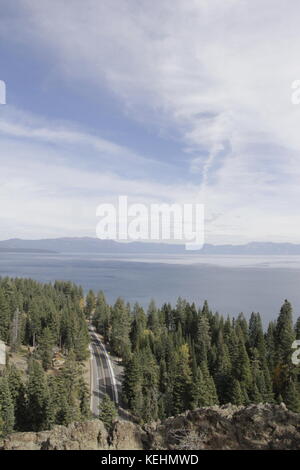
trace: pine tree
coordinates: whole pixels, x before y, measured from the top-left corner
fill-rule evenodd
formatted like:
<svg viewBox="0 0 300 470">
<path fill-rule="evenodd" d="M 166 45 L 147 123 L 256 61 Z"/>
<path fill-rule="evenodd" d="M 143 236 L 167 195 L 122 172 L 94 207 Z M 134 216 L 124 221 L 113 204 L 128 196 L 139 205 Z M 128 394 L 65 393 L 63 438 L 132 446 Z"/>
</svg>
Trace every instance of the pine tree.
<svg viewBox="0 0 300 470">
<path fill-rule="evenodd" d="M 49 386 L 49 378 L 47 375 L 45 378 L 45 393 L 44 412 L 44 416 L 45 414 L 43 429 L 47 430 L 52 428 L 55 423 L 56 413 L 56 408 L 54 405 Z"/>
<path fill-rule="evenodd" d="M 140 359 L 139 353 L 136 353 L 126 365 L 124 370 L 123 389 L 124 397 L 130 409 L 138 416 L 140 416 L 142 411 L 143 401 L 142 385 L 143 381 L 142 366 Z"/>
<path fill-rule="evenodd" d="M 247 348 L 249 341 L 249 329 L 251 335 L 251 330 L 250 323 L 248 327 L 248 325 L 247 321 L 243 313 L 240 313 L 236 321 L 236 326 L 241 332 L 243 337 L 243 341 Z M 250 322 L 251 324 L 251 319 Z"/>
<path fill-rule="evenodd" d="M 133 319 L 130 334 L 130 338 L 132 346 L 132 350 L 135 351 L 139 349 L 142 345 L 145 334 L 145 332 L 147 325 L 147 318 L 143 309 L 140 305 L 136 303 L 133 309 Z"/>
<path fill-rule="evenodd" d="M 203 389 L 200 396 L 199 401 L 199 405 L 202 406 L 208 406 L 217 405 L 219 402 L 218 396 L 215 384 L 213 378 L 210 373 L 207 363 L 207 362 L 203 361 L 200 365 L 203 381 Z"/>
<path fill-rule="evenodd" d="M 10 365 L 12 366 L 7 367 L 6 375 L 13 403 L 15 414 L 15 429 L 18 431 L 22 431 L 26 430 L 27 415 L 27 411 L 26 392 L 24 384 L 19 371 L 15 365 Z"/>
<path fill-rule="evenodd" d="M 266 386 L 265 382 L 264 375 L 260 367 L 259 357 L 257 349 L 254 349 L 256 356 L 253 358 L 251 366 L 252 372 L 252 378 L 253 382 L 250 388 L 249 393 L 249 398 L 252 403 L 260 403 L 264 401 L 263 398 L 266 392 Z"/>
<path fill-rule="evenodd" d="M 91 290 L 90 289 L 86 297 L 85 310 L 85 314 L 88 319 L 94 312 L 96 305 L 96 298 L 94 292 Z"/>
<path fill-rule="evenodd" d="M 167 368 L 165 359 L 160 360 L 159 369 L 159 386 L 158 388 L 160 396 L 160 405 L 159 418 L 162 419 L 165 417 L 165 411 L 166 413 L 165 404 L 165 397 L 168 387 L 168 380 L 169 380 Z"/>
<path fill-rule="evenodd" d="M 231 398 L 231 403 L 240 406 L 238 405 L 242 405 L 244 402 L 244 396 L 239 382 L 237 379 L 233 379 L 232 385 Z"/>
<path fill-rule="evenodd" d="M 130 358 L 131 350 L 131 345 L 129 336 L 131 324 L 130 314 L 127 306 L 125 306 L 124 301 L 120 298 L 118 298 L 113 308 L 112 312 L 112 316 L 111 339 L 111 345 L 114 353 L 123 358 L 125 362 Z"/>
<path fill-rule="evenodd" d="M 80 376 L 78 387 L 79 385 L 79 391 L 78 396 L 80 404 L 80 408 L 81 416 L 82 419 L 88 419 L 90 416 L 90 394 L 86 383 L 82 376 L 81 378 Z"/>
<path fill-rule="evenodd" d="M 197 367 L 193 374 L 193 379 L 191 387 L 191 404 L 190 402 L 191 409 L 195 409 L 201 406 L 205 400 L 202 395 L 204 390 L 204 384 L 202 372 L 200 367 Z"/>
<path fill-rule="evenodd" d="M 284 402 L 289 409 L 297 413 L 300 413 L 300 396 L 299 391 L 296 384 L 293 380 L 290 380 L 287 386 L 283 396 Z"/>
<path fill-rule="evenodd" d="M 262 393 L 263 397 L 263 401 L 267 403 L 274 403 L 273 383 L 272 382 L 271 376 L 268 368 L 266 364 L 262 370 L 264 378 L 265 388 L 264 392 Z"/>
<path fill-rule="evenodd" d="M 202 308 L 202 312 L 201 312 L 204 317 L 205 315 L 208 319 L 210 315 L 210 311 L 209 306 L 207 300 L 205 300 Z"/>
<path fill-rule="evenodd" d="M 10 351 L 15 352 L 19 349 L 20 345 L 20 339 L 21 341 L 20 335 L 20 331 L 21 315 L 19 309 L 17 308 L 14 312 L 10 327 L 10 339 L 9 337 Z"/>
<path fill-rule="evenodd" d="M 63 418 L 62 405 L 65 392 L 63 387 L 60 387 L 60 375 L 49 375 L 47 378 L 47 389 L 49 401 L 48 404 L 47 420 L 50 428 L 54 424 L 64 424 Z"/>
<path fill-rule="evenodd" d="M 80 421 L 81 417 L 81 409 L 82 405 L 80 393 L 80 383 L 82 379 L 82 372 L 78 363 L 75 359 L 75 353 L 70 352 L 62 370 L 60 372 L 57 382 L 57 392 L 59 396 L 59 408 L 57 411 L 59 422 L 61 424 L 67 425 L 75 421 Z"/>
<path fill-rule="evenodd" d="M 111 315 L 110 308 L 106 301 L 104 293 L 100 290 L 97 297 L 95 311 L 93 318 L 93 324 L 98 332 L 104 336 L 104 340 L 107 341 L 109 340 L 110 326 L 110 317 Z"/>
<path fill-rule="evenodd" d="M 78 324 L 74 331 L 74 350 L 75 356 L 77 361 L 83 361 L 87 358 L 89 354 L 88 350 L 89 338 L 86 324 L 81 318 L 81 321 L 78 321 Z"/>
<path fill-rule="evenodd" d="M 9 304 L 5 296 L 3 289 L 0 289 L 0 340 L 5 341 L 3 342 L 8 343 L 9 338 L 10 318 L 10 311 Z"/>
<path fill-rule="evenodd" d="M 41 318 L 40 311 L 38 303 L 36 299 L 34 299 L 31 303 L 29 308 L 29 312 L 26 330 L 27 342 L 33 346 L 35 347 L 36 345 L 36 340 L 41 331 Z"/>
<path fill-rule="evenodd" d="M 2 418 L 1 405 L 0 407 L 0 437 L 4 437 L 4 422 Z"/>
<path fill-rule="evenodd" d="M 203 312 L 199 315 L 197 331 L 197 337 L 196 346 L 198 358 L 198 364 L 204 361 L 207 361 L 208 357 L 208 352 L 210 347 L 211 341 L 209 327 L 209 323 L 208 318 L 206 312 L 209 307 L 205 304 L 203 308 Z"/>
<path fill-rule="evenodd" d="M 147 313 L 148 313 L 148 325 L 147 325 L 150 330 L 154 332 L 157 332 L 159 328 L 159 320 L 158 311 L 154 300 L 152 299 L 150 302 Z"/>
<path fill-rule="evenodd" d="M 291 354 L 292 353 L 291 346 L 295 338 L 295 334 L 293 326 L 292 311 L 292 307 L 290 303 L 286 299 L 281 308 L 279 316 L 277 320 L 275 335 L 276 341 L 276 354 L 277 364 L 286 364 L 290 362 Z"/>
<path fill-rule="evenodd" d="M 81 417 L 81 414 L 79 405 L 77 397 L 75 390 L 72 390 L 70 394 L 71 395 L 62 394 L 62 399 L 61 397 L 62 403 L 61 409 L 60 411 L 62 418 L 61 424 L 66 425 L 68 425 L 76 421 L 80 421 Z"/>
<path fill-rule="evenodd" d="M 100 404 L 99 409 L 99 418 L 105 425 L 108 430 L 110 430 L 115 419 L 117 415 L 117 411 L 114 403 L 107 394 L 105 394 Z"/>
<path fill-rule="evenodd" d="M 266 356 L 268 367 L 273 377 L 273 375 L 276 363 L 276 341 L 275 337 L 276 331 L 276 327 L 274 322 L 270 322 L 268 326 L 267 332 L 265 336 L 267 352 L 266 350 Z"/>
<path fill-rule="evenodd" d="M 291 346 L 295 338 L 295 334 L 293 326 L 292 311 L 292 306 L 286 299 L 282 306 L 277 320 L 275 334 L 276 347 L 275 356 L 274 387 L 277 395 L 282 395 L 284 399 L 290 387 L 290 381 L 293 380 L 292 376 L 294 372 L 292 369 L 292 362 L 291 360 L 292 350 Z"/>
<path fill-rule="evenodd" d="M 149 347 L 145 347 L 141 352 L 141 360 L 143 365 L 142 370 L 142 406 L 141 417 L 144 422 L 154 421 L 158 419 L 158 398 L 159 394 L 158 390 L 159 382 L 159 369 L 156 360 Z"/>
<path fill-rule="evenodd" d="M 300 317 L 298 317 L 295 325 L 295 335 L 296 339 L 300 340 Z"/>
<path fill-rule="evenodd" d="M 165 303 L 162 307 L 162 312 L 163 310 L 165 324 L 169 332 L 174 331 L 176 328 L 174 318 L 174 312 L 170 303 Z"/>
<path fill-rule="evenodd" d="M 33 431 L 40 431 L 47 428 L 47 417 L 46 412 L 48 396 L 45 375 L 42 367 L 39 362 L 35 360 L 31 360 L 29 364 L 28 373 L 28 383 L 27 387 L 28 405 L 28 409 L 27 414 L 30 427 Z"/>
<path fill-rule="evenodd" d="M 234 376 L 244 388 L 246 391 L 251 393 L 251 387 L 253 383 L 252 375 L 251 370 L 250 361 L 244 343 L 241 337 L 238 342 L 238 354 L 235 358 L 234 366 L 233 370 Z"/>
<path fill-rule="evenodd" d="M 232 375 L 232 366 L 228 348 L 224 341 L 222 332 L 220 330 L 217 343 L 217 353 L 216 368 L 214 377 L 218 395 L 221 403 L 227 403 L 230 399 L 230 391 Z"/>
<path fill-rule="evenodd" d="M 190 366 L 190 360 L 189 349 L 187 344 L 183 344 L 179 349 L 177 359 L 176 372 L 174 380 L 172 405 L 174 414 L 180 413 L 189 408 L 192 400 L 191 394 L 192 374 Z"/>
<path fill-rule="evenodd" d="M 259 313 L 252 313 L 249 324 L 249 340 L 251 352 L 251 355 L 254 355 L 256 353 L 253 351 L 257 350 L 259 360 L 263 363 L 266 359 L 266 349 L 264 336 L 261 318 Z"/>
<path fill-rule="evenodd" d="M 50 328 L 46 327 L 42 331 L 39 341 L 39 354 L 42 361 L 42 365 L 45 371 L 46 370 L 47 370 L 51 367 L 53 354 L 53 337 Z"/>
<path fill-rule="evenodd" d="M 12 398 L 7 379 L 4 375 L 3 377 L 0 377 L 0 419 L 1 423 L 2 437 L 12 432 L 14 428 L 15 419 L 14 414 L 14 409 L 13 398 Z"/>
</svg>

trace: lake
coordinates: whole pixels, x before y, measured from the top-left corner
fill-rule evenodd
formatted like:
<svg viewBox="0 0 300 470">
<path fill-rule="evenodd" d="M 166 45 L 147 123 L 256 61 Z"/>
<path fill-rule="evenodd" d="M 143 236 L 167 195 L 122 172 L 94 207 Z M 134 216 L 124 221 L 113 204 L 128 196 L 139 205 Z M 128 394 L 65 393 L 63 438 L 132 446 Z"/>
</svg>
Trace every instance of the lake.
<svg viewBox="0 0 300 470">
<path fill-rule="evenodd" d="M 96 291 L 103 289 L 109 302 L 113 302 L 119 295 L 131 303 L 137 301 L 146 306 L 152 297 L 160 305 L 167 300 L 174 304 L 179 295 L 200 306 L 206 298 L 212 309 L 225 315 L 229 314 L 235 316 L 242 311 L 248 317 L 252 311 L 259 311 L 265 324 L 271 319 L 275 319 L 285 298 L 292 302 L 295 319 L 300 315 L 300 256 L 221 256 L 184 254 L 186 255 L 168 255 L 161 257 L 151 254 L 127 255 L 70 253 L 50 254 L 0 253 L 0 276 L 28 277 L 45 282 L 57 280 L 69 280 L 82 285 L 85 291 L 91 288 Z"/>
</svg>

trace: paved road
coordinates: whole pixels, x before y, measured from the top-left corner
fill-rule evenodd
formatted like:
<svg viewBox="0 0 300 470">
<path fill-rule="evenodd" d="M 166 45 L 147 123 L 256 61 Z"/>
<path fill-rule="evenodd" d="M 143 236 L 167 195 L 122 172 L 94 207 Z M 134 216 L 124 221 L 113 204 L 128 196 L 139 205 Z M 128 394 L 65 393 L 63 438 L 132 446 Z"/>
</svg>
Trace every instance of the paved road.
<svg viewBox="0 0 300 470">
<path fill-rule="evenodd" d="M 91 410 L 95 416 L 99 416 L 99 405 L 104 394 L 108 394 L 115 403 L 118 407 L 119 402 L 118 391 L 114 373 L 108 353 L 98 334 L 94 331 L 90 329 L 91 342 L 90 346 L 91 356 Z"/>
</svg>

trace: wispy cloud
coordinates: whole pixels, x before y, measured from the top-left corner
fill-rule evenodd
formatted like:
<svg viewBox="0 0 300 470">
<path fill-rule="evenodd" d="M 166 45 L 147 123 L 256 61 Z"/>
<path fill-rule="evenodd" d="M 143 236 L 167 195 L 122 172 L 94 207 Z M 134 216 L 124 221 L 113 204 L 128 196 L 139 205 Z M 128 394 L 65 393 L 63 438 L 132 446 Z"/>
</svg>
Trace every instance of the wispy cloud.
<svg viewBox="0 0 300 470">
<path fill-rule="evenodd" d="M 118 98 L 123 107 L 124 113 L 147 126 L 150 122 L 160 133 L 162 128 L 175 129 L 182 139 L 180 143 L 193 181 L 198 177 L 198 185 L 196 189 L 186 181 L 179 192 L 189 194 L 198 190 L 198 197 L 204 199 L 209 220 L 213 214 L 220 214 L 206 229 L 212 241 L 246 241 L 250 239 L 287 239 L 300 242 L 297 200 L 299 196 L 300 108 L 290 103 L 290 83 L 300 76 L 298 20 L 300 8 L 293 0 L 283 3 L 278 0 L 231 0 L 224 2 L 216 0 L 176 0 L 159 2 L 116 0 L 62 2 L 58 0 L 19 0 L 20 14 L 6 19 L 0 28 L 0 35 L 8 40 L 20 41 L 30 47 L 37 44 L 56 60 L 56 66 L 64 80 L 77 82 L 88 88 L 91 95 L 104 87 Z M 0 131 L 12 137 L 27 138 L 27 134 L 38 143 L 50 142 L 70 146 L 82 145 L 102 154 L 104 170 L 119 176 L 127 166 L 139 168 L 131 182 L 139 187 L 139 181 L 151 183 L 152 190 L 165 197 L 164 187 L 172 192 L 176 186 L 164 185 L 164 175 L 169 174 L 163 154 L 161 166 L 117 145 L 85 132 L 64 128 L 16 125 L 0 122 Z M 151 172 L 154 165 L 157 169 L 155 186 Z M 9 30 L 12 25 L 17 32 L 12 39 Z M 114 167 L 110 166 L 111 159 L 115 161 Z M 111 181 L 115 186 L 121 182 Z"/>
<path fill-rule="evenodd" d="M 132 202 L 160 202 L 179 201 L 195 197 L 197 188 L 192 185 L 180 184 L 173 185 L 157 182 L 154 178 L 142 176 L 145 165 L 157 165 L 156 172 L 169 166 L 159 162 L 152 162 L 110 142 L 66 128 L 62 129 L 43 127 L 39 129 L 27 123 L 32 120 L 32 116 L 28 117 L 26 126 L 21 125 L 19 113 L 15 113 L 18 119 L 13 120 L 14 113 L 10 113 L 10 120 L 0 119 L 0 164 L 1 168 L 0 179 L 0 208 L 1 220 L 0 239 L 15 236 L 37 238 L 43 236 L 84 235 L 95 236 L 96 218 L 96 207 L 102 202 L 116 202 L 120 194 L 127 194 Z M 81 163 L 92 147 L 96 148 L 100 164 L 86 167 Z M 136 168 L 133 172 L 119 172 L 120 166 L 130 168 L 131 164 Z M 140 167 L 139 178 L 134 177 L 138 167 Z M 22 120 L 26 115 L 22 114 Z"/>
</svg>

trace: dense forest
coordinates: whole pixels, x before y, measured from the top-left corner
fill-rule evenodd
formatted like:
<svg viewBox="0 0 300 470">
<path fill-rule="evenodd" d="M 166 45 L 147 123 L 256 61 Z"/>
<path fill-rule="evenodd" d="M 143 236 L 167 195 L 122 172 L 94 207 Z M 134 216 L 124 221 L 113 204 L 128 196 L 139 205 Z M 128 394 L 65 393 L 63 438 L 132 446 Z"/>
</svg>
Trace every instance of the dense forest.
<svg viewBox="0 0 300 470">
<path fill-rule="evenodd" d="M 25 352 L 28 367 L 25 372 L 20 371 L 8 358 L 8 364 L 0 378 L 0 436 L 13 431 L 37 431 L 49 429 L 55 424 L 66 424 L 89 417 L 89 390 L 84 380 L 81 362 L 88 357 L 89 336 L 84 308 L 84 298 L 82 290 L 70 282 L 56 282 L 52 285 L 39 283 L 32 280 L 3 278 L 0 282 L 0 339 L 10 346 L 10 353 L 20 354 Z M 52 361 L 55 350 L 61 351 L 64 359 L 62 367 L 53 371 Z"/>
<path fill-rule="evenodd" d="M 20 371 L 9 358 L 8 364 L 0 375 L 0 436 L 13 431 L 38 431 L 51 428 L 55 424 L 64 424 L 89 418 L 89 391 L 84 379 L 82 362 L 88 357 L 88 321 L 91 317 L 94 325 L 109 344 L 114 354 L 121 358 L 124 366 L 123 402 L 141 422 L 148 422 L 177 414 L 189 409 L 227 403 L 239 405 L 264 402 L 274 403 L 283 401 L 293 411 L 300 412 L 299 367 L 294 366 L 291 359 L 293 340 L 300 337 L 300 318 L 293 324 L 292 305 L 286 300 L 280 310 L 277 320 L 270 323 L 264 332 L 260 313 L 253 313 L 248 321 L 242 313 L 236 318 L 222 316 L 211 311 L 207 302 L 200 309 L 180 297 L 175 307 L 165 304 L 159 309 L 152 300 L 146 313 L 138 303 L 132 307 L 119 297 L 112 307 L 107 302 L 102 291 L 97 294 L 90 290 L 85 297 L 81 288 L 69 282 L 56 282 L 52 284 L 43 284 L 32 280 L 3 278 L 0 282 L 0 339 L 10 346 L 9 356 L 25 351 L 28 366 L 25 372 Z M 53 368 L 53 357 L 57 350 L 64 356 L 63 366 L 57 369 Z M 106 416 L 112 404 L 108 403 L 102 413 L 109 422 L 111 413 Z"/>
<path fill-rule="evenodd" d="M 142 422 L 160 419 L 199 407 L 230 403 L 238 405 L 265 402 L 273 403 L 283 402 L 293 411 L 300 412 L 300 403 L 299 368 L 293 365 L 291 358 L 293 352 L 292 345 L 295 338 L 300 338 L 300 317 L 293 326 L 292 305 L 286 300 L 282 306 L 277 320 L 270 323 L 264 333 L 260 313 L 252 313 L 248 322 L 242 313 L 236 319 L 229 316 L 225 319 L 220 315 L 211 311 L 206 301 L 201 309 L 179 297 L 175 309 L 169 303 L 158 309 L 152 300 L 146 313 L 140 305 L 135 304 L 132 310 L 122 299 L 118 299 L 113 307 L 108 306 L 101 291 L 96 299 L 93 293 L 89 291 L 88 300 L 91 311 L 95 309 L 94 322 L 97 329 L 111 345 L 115 353 L 123 358 L 125 369 L 123 393 L 127 405 Z"/>
</svg>

